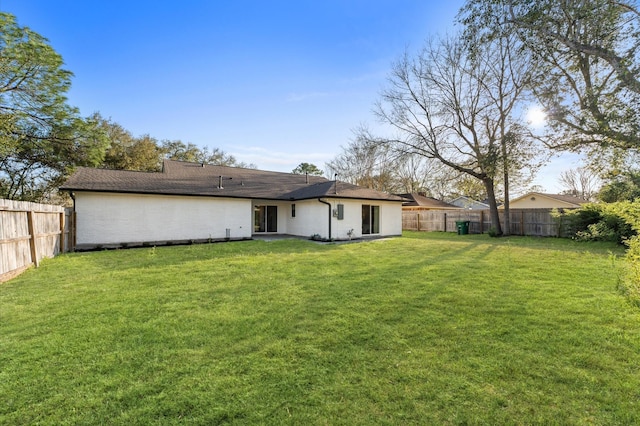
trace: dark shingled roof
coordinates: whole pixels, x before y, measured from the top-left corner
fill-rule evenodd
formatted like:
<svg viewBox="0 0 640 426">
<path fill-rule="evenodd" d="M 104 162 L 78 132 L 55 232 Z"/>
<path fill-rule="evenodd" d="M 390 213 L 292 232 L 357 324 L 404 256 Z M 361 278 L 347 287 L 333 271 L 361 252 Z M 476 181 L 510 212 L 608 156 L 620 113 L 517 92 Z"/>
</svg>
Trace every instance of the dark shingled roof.
<svg viewBox="0 0 640 426">
<path fill-rule="evenodd" d="M 279 200 L 301 200 L 317 198 L 343 198 L 402 201 L 401 197 L 361 187 L 343 182 L 330 181 L 323 177 L 222 166 L 165 160 L 162 172 L 142 172 L 88 168 L 81 167 L 66 181 L 60 190 L 124 193 L 203 196 Z"/>
<path fill-rule="evenodd" d="M 427 197 L 417 193 L 408 193 L 404 194 L 397 194 L 406 199 L 402 206 L 413 207 L 423 207 L 437 209 L 461 209 L 460 207 L 431 197 Z"/>
</svg>

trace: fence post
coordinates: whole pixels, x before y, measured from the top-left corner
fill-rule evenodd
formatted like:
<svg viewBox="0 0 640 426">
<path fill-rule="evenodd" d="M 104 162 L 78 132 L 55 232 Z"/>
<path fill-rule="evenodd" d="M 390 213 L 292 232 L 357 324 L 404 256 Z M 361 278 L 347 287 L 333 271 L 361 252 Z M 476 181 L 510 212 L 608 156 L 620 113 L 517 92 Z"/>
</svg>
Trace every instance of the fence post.
<svg viewBox="0 0 640 426">
<path fill-rule="evenodd" d="M 32 263 L 37 267 L 39 266 L 39 261 L 37 255 L 36 238 L 34 222 L 34 212 L 30 210 L 27 213 L 28 228 L 29 236 L 30 250 Z"/>
<path fill-rule="evenodd" d="M 64 253 L 65 251 L 65 238 L 66 240 L 65 231 L 65 213 L 64 211 L 59 214 L 60 240 L 59 247 L 60 253 Z"/>
<path fill-rule="evenodd" d="M 417 231 L 420 231 L 420 213 L 417 213 Z"/>
<path fill-rule="evenodd" d="M 444 232 L 447 232 L 447 214 L 445 211 L 444 216 Z"/>
</svg>

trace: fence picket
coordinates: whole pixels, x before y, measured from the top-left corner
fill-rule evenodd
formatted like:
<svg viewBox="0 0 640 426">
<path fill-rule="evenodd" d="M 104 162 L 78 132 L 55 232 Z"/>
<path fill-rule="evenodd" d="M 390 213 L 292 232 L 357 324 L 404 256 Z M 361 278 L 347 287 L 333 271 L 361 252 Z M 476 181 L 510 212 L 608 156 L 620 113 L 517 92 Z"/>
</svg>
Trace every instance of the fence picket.
<svg viewBox="0 0 640 426">
<path fill-rule="evenodd" d="M 37 266 L 42 259 L 52 257 L 63 251 L 73 251 L 73 232 L 72 228 L 73 220 L 70 209 L 58 206 L 0 199 L 0 283 L 18 275 L 32 265 Z"/>
<path fill-rule="evenodd" d="M 470 221 L 469 233 L 483 233 L 491 227 L 489 210 L 444 210 L 422 209 L 413 207 L 403 210 L 403 230 L 407 230 L 431 232 L 435 231 L 452 232 L 457 232 L 456 221 Z M 552 209 L 510 209 L 511 225 L 510 234 L 515 235 L 540 236 L 565 236 L 562 229 L 566 229 L 563 222 L 564 218 L 557 218 L 552 215 Z M 499 212 L 501 223 L 504 224 L 504 211 Z"/>
</svg>

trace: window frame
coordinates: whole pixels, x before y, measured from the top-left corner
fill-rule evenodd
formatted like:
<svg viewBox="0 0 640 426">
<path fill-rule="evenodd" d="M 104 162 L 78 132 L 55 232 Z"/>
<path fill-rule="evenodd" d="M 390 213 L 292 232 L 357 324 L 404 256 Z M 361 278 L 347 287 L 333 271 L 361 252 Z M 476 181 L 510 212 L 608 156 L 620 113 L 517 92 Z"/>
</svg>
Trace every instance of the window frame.
<svg viewBox="0 0 640 426">
<path fill-rule="evenodd" d="M 380 234 L 380 222 L 381 216 L 380 212 L 381 210 L 379 205 L 363 204 L 362 207 L 362 235 L 375 235 Z"/>
</svg>

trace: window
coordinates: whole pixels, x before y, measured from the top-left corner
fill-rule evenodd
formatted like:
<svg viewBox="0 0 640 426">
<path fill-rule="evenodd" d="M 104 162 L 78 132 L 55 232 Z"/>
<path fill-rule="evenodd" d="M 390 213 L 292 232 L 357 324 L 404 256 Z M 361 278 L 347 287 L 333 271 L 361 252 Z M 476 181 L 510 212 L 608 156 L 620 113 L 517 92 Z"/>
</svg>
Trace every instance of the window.
<svg viewBox="0 0 640 426">
<path fill-rule="evenodd" d="M 277 206 L 254 206 L 254 232 L 258 233 L 265 232 L 277 232 Z"/>
<path fill-rule="evenodd" d="M 344 218 L 344 205 L 342 204 L 338 204 L 337 207 L 337 219 L 339 220 L 343 220 Z"/>
<path fill-rule="evenodd" d="M 379 234 L 380 210 L 380 206 L 362 205 L 362 235 L 373 234 Z"/>
<path fill-rule="evenodd" d="M 297 205 L 293 204 L 291 206 L 291 217 L 294 218 L 296 217 L 296 206 Z"/>
</svg>

